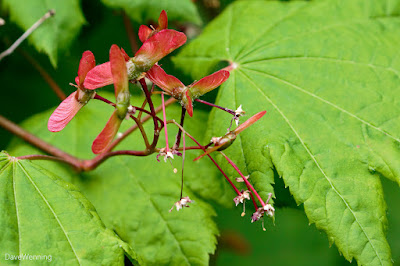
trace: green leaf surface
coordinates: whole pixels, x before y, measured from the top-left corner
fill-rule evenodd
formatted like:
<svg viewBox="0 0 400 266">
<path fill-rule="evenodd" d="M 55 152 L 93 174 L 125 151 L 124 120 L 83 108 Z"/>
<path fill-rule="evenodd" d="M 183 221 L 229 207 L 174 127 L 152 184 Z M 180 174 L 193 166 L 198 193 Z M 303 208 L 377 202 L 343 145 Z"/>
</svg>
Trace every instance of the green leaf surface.
<svg viewBox="0 0 400 266">
<path fill-rule="evenodd" d="M 0 245 L 0 249 L 3 253 L 0 259 L 1 263 L 19 262 L 14 256 L 21 256 L 21 262 L 32 261 L 32 259 L 22 259 L 26 256 L 32 255 L 37 263 L 50 262 L 58 264 L 79 265 L 121 265 L 124 261 L 124 249 L 133 260 L 136 256 L 129 245 L 120 240 L 116 234 L 105 227 L 91 203 L 82 195 L 74 185 L 68 183 L 41 167 L 27 160 L 19 160 L 1 151 L 0 156 L 0 226 L 2 230 Z"/>
<path fill-rule="evenodd" d="M 161 1 L 153 0 L 138 0 L 134 1 L 126 0 L 101 0 L 104 4 L 112 8 L 121 8 L 135 21 L 139 23 L 146 23 L 150 20 L 157 21 L 161 11 L 164 10 L 168 13 L 168 19 L 171 21 L 177 20 L 183 22 L 192 22 L 197 24 L 201 24 L 201 19 L 196 8 L 195 4 L 190 0 L 165 0 Z"/>
<path fill-rule="evenodd" d="M 55 11 L 55 15 L 46 21 L 28 37 L 30 41 L 39 52 L 43 52 L 47 54 L 53 66 L 57 66 L 58 60 L 58 51 L 65 51 L 71 45 L 72 41 L 78 34 L 82 26 L 85 22 L 80 6 L 80 0 L 72 0 L 66 1 L 58 0 L 54 1 L 36 0 L 25 1 L 21 0 L 4 0 L 3 4 L 10 14 L 10 19 L 25 31 L 28 29 L 48 11 L 52 9 Z"/>
<path fill-rule="evenodd" d="M 235 67 L 227 83 L 220 88 L 216 103 L 222 106 L 235 109 L 241 104 L 248 115 L 267 109 L 267 114 L 263 119 L 241 134 L 228 153 L 246 168 L 258 190 L 270 189 L 265 183 L 273 183 L 270 173 L 259 167 L 274 167 L 283 178 L 298 204 L 302 203 L 310 222 L 326 232 L 331 242 L 335 242 L 341 252 L 350 261 L 354 256 L 361 265 L 391 265 L 391 252 L 385 236 L 386 223 L 386 206 L 378 173 L 400 184 L 400 93 L 399 79 L 400 7 L 400 1 L 353 0 L 349 1 L 284 2 L 266 1 L 236 2 L 208 26 L 200 37 L 182 50 L 174 62 L 197 79 L 209 73 L 221 61 L 229 61 Z M 209 119 L 210 135 L 220 135 L 224 133 L 217 121 L 229 120 L 228 116 L 215 110 Z"/>
<path fill-rule="evenodd" d="M 215 214 L 213 208 L 198 196 L 223 203 L 233 204 L 232 197 L 221 175 L 216 172 L 216 168 L 207 161 L 197 162 L 190 162 L 198 153 L 188 154 L 185 166 L 185 186 L 183 196 L 187 195 L 194 201 L 189 208 L 185 208 L 178 212 L 174 210 L 170 214 L 169 210 L 179 198 L 180 190 L 180 174 L 173 174 L 173 168 L 169 163 L 157 162 L 155 154 L 148 157 L 119 156 L 111 158 L 94 171 L 78 174 L 73 172 L 69 167 L 48 161 L 35 161 L 39 164 L 76 184 L 94 205 L 108 228 L 114 230 L 123 240 L 128 242 L 142 259 L 145 264 L 158 265 L 208 265 L 209 255 L 215 251 L 217 228 L 212 218 Z M 64 130 L 58 133 L 50 133 L 45 126 L 52 110 L 35 116 L 23 123 L 23 127 L 43 139 L 68 152 L 81 158 L 92 158 L 91 144 L 105 124 L 112 112 L 112 108 L 101 102 L 93 100 L 83 108 Z M 207 117 L 205 113 L 197 112 L 192 119 L 187 121 L 187 130 L 197 137 L 204 136 L 196 123 L 206 123 Z M 138 131 L 122 142 L 116 149 L 145 149 Z M 13 154 L 19 155 L 40 153 L 41 152 L 18 140 L 14 140 L 9 147 Z M 181 108 L 177 105 L 167 108 L 167 118 L 176 118 Z M 170 126 L 170 142 L 176 132 L 176 127 Z M 175 167 L 180 168 L 181 161 L 178 156 L 173 162 Z M 123 122 L 121 131 L 125 130 L 132 124 Z M 106 92 L 103 96 L 110 99 L 115 97 L 111 94 Z M 132 98 L 132 104 L 139 104 L 138 98 Z M 152 128 L 152 121 L 146 123 L 146 129 Z M 188 139 L 186 145 L 192 145 Z M 147 133 L 151 136 L 151 129 Z M 160 147 L 164 145 L 161 140 Z"/>
</svg>

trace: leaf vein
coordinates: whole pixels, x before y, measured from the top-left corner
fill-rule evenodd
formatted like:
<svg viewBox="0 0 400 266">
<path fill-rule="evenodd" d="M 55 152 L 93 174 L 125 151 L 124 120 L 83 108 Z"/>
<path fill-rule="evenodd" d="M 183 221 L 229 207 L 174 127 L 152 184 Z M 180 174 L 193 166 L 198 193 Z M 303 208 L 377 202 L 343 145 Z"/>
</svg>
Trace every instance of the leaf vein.
<svg viewBox="0 0 400 266">
<path fill-rule="evenodd" d="M 350 112 L 331 102 L 327 100 L 296 85 L 288 81 L 270 74 L 256 70 L 248 68 L 245 69 L 256 72 L 269 77 L 273 79 L 277 80 L 298 90 L 321 101 L 342 112 L 357 120 L 358 120 L 362 123 L 376 130 L 389 137 L 398 142 L 400 142 L 400 139 L 394 136 L 393 136 L 384 130 L 376 126 Z"/>
<path fill-rule="evenodd" d="M 18 232 L 18 250 L 19 248 L 18 254 L 21 254 L 21 242 L 20 225 L 20 220 L 18 210 L 18 206 L 16 196 L 16 192 L 15 175 L 15 163 L 13 163 L 13 171 L 12 175 L 13 189 L 14 198 L 16 213 L 17 222 Z"/>
<path fill-rule="evenodd" d="M 27 172 L 20 162 L 17 162 L 20 167 L 31 183 L 34 187 L 53 215 L 63 232 L 75 256 L 80 266 L 82 264 L 70 239 L 63 225 L 55 212 L 46 198 L 37 186 L 30 175 Z"/>
<path fill-rule="evenodd" d="M 251 54 L 256 52 L 260 50 L 263 50 L 275 44 L 278 44 L 284 41 L 301 37 L 317 33 L 323 32 L 328 30 L 337 28 L 342 27 L 349 27 L 351 21 L 352 22 L 357 23 L 361 23 L 375 18 L 366 18 L 364 19 L 357 19 L 349 21 L 348 20 L 341 23 L 333 24 L 329 26 L 320 28 L 321 29 L 308 31 L 304 33 L 298 34 L 291 36 L 275 40 L 258 47 L 256 47 L 244 54 L 239 58 L 239 57 L 236 58 L 236 62 L 242 63 L 244 62 L 240 62 L 240 60 Z"/>
<path fill-rule="evenodd" d="M 230 51 L 230 34 L 232 26 L 232 16 L 233 11 L 232 8 L 228 10 L 230 11 L 228 18 L 229 18 L 227 25 L 227 29 L 228 29 L 226 33 L 226 49 L 225 49 L 227 53 L 228 58 L 231 59 L 232 57 Z"/>
<path fill-rule="evenodd" d="M 4 170 L 8 167 L 11 162 L 9 161 L 7 161 L 9 162 L 5 164 L 0 170 L 0 176 Z M 8 160 L 10 159 L 8 158 L 4 160 Z"/>
<path fill-rule="evenodd" d="M 239 59 L 242 54 L 242 53 L 246 51 L 246 48 L 250 47 L 259 41 L 264 35 L 268 33 L 275 28 L 282 22 L 293 17 L 300 11 L 304 8 L 310 5 L 308 3 L 304 3 L 304 4 L 293 11 L 284 16 L 280 19 L 267 28 L 259 34 L 259 36 L 252 41 L 247 44 L 248 45 L 243 45 L 241 50 L 237 53 L 236 58 Z"/>
<path fill-rule="evenodd" d="M 373 68 L 385 70 L 392 72 L 398 77 L 400 78 L 400 73 L 395 69 L 391 67 L 380 66 L 375 64 L 358 62 L 353 60 L 341 59 L 325 57 L 315 56 L 286 56 L 288 57 L 282 56 L 284 57 L 277 57 L 265 59 L 249 61 L 250 62 L 245 62 L 241 64 L 242 66 L 255 63 L 255 64 L 260 63 L 271 61 L 288 60 L 315 60 L 333 62 L 340 63 L 344 63 L 358 65 Z"/>
<path fill-rule="evenodd" d="M 188 265 L 190 265 L 191 264 L 187 256 L 183 251 L 181 244 L 178 240 L 173 232 L 170 227 L 170 226 L 161 213 L 158 209 L 156 205 L 151 197 L 151 194 L 147 192 L 147 191 L 139 180 L 137 180 L 137 183 L 144 193 L 145 192 L 149 197 L 149 199 L 151 204 L 156 211 L 157 215 L 158 213 L 161 219 L 164 223 L 165 224 L 168 231 L 173 237 L 173 238 L 176 242 L 178 246 L 179 250 L 182 254 Z M 123 164 L 125 166 L 132 175 L 133 176 L 135 176 L 128 165 L 124 162 L 122 158 L 118 158 L 122 165 Z"/>
</svg>

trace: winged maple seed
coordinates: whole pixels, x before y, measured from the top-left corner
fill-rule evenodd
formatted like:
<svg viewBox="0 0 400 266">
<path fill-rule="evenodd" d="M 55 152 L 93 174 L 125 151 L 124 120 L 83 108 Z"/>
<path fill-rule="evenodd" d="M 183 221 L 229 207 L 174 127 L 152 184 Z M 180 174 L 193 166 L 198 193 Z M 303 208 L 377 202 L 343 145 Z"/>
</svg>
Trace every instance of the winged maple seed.
<svg viewBox="0 0 400 266">
<path fill-rule="evenodd" d="M 168 75 L 159 65 L 155 65 L 147 72 L 146 77 L 148 78 L 155 84 L 168 94 L 180 101 L 181 105 L 184 106 L 190 116 L 194 115 L 193 114 L 193 108 L 192 101 L 197 98 L 214 89 L 219 86 L 229 78 L 229 72 L 225 70 L 221 70 L 214 73 L 199 80 L 190 85 L 186 86 L 178 79 L 172 75 Z"/>
<path fill-rule="evenodd" d="M 64 100 L 61 103 L 56 109 L 50 117 L 48 123 L 48 129 L 53 132 L 57 132 L 62 130 L 72 119 L 76 114 L 90 99 L 94 97 L 95 93 L 96 92 L 86 89 L 83 84 L 86 76 L 89 71 L 95 67 L 95 57 L 91 51 L 85 51 L 83 54 L 79 64 L 78 75 L 75 79 L 77 90 L 71 94 Z"/>
<path fill-rule="evenodd" d="M 128 81 L 127 70 L 123 53 L 121 51 L 117 45 L 112 45 L 110 52 L 110 64 L 113 80 L 115 91 L 116 104 L 115 109 L 112 115 L 104 128 L 94 141 L 92 145 L 92 149 L 93 153 L 98 154 L 103 152 L 115 137 L 122 122 L 125 119 L 128 112 L 128 108 L 130 107 L 130 94 L 128 85 Z"/>
<path fill-rule="evenodd" d="M 163 10 L 160 14 L 158 21 L 158 25 L 159 24 L 154 30 L 153 26 L 152 29 L 145 25 L 141 25 L 138 32 L 139 38 L 143 44 L 148 38 L 149 38 L 158 32 L 164 29 L 167 29 L 168 25 L 168 20 L 166 12 Z"/>
<path fill-rule="evenodd" d="M 146 40 L 141 47 L 136 53 L 134 57 L 130 58 L 125 52 L 124 55 L 126 62 L 127 71 L 129 80 L 138 80 L 145 76 L 144 72 L 150 70 L 153 65 L 167 55 L 184 44 L 186 41 L 186 37 L 183 33 L 168 29 L 164 29 L 156 33 Z M 113 79 L 110 67 L 110 62 L 106 62 L 93 68 L 87 75 L 84 84 L 87 89 L 96 89 L 113 83 Z"/>
<path fill-rule="evenodd" d="M 99 155 L 93 160 L 98 164 L 111 156 L 120 155 L 127 155 L 146 156 L 158 152 L 157 159 L 164 155 L 164 160 L 173 159 L 175 154 L 182 157 L 182 172 L 181 195 L 170 211 L 175 207 L 177 211 L 193 202 L 189 197 L 183 197 L 184 164 L 185 152 L 190 149 L 199 149 L 205 152 L 194 160 L 198 160 L 204 156 L 208 156 L 229 183 L 237 195 L 233 199 L 235 205 L 243 204 L 242 216 L 245 216 L 245 207 L 246 201 L 252 201 L 255 209 L 251 222 L 259 220 L 265 215 L 273 216 L 275 210 L 269 202 L 271 195 L 265 203 L 248 180 L 250 176 L 244 176 L 234 162 L 221 151 L 230 147 L 240 133 L 265 115 L 266 111 L 259 112 L 240 125 L 239 118 L 245 114 L 241 104 L 236 110 L 225 108 L 197 98 L 218 87 L 229 78 L 230 72 L 224 69 L 218 71 L 186 86 L 177 78 L 167 73 L 156 63 L 161 59 L 186 42 L 186 37 L 183 33 L 168 29 L 168 21 L 166 12 L 162 11 L 158 19 L 158 24 L 157 28 L 142 25 L 139 30 L 139 38 L 143 43 L 141 47 L 132 58 L 121 48 L 116 45 L 112 45 L 109 52 L 109 62 L 96 66 L 94 55 L 89 51 L 84 52 L 79 64 L 78 75 L 75 80 L 77 89 L 60 104 L 51 116 L 48 123 L 49 131 L 61 131 L 80 109 L 92 98 L 102 101 L 112 106 L 114 110 L 105 126 L 92 143 L 92 152 Z M 210 143 L 203 146 L 184 129 L 184 120 L 186 112 L 191 116 L 193 115 L 193 100 L 218 108 L 227 112 L 233 116 L 228 131 L 224 136 L 212 138 Z M 137 127 L 140 131 L 145 145 L 145 151 L 135 151 L 129 150 L 111 151 L 114 146 L 113 139 L 118 136 L 117 144 Z M 236 181 L 245 188 L 239 190 L 210 154 L 215 151 L 219 151 L 240 176 Z M 167 104 L 164 100 L 164 93 L 178 100 L 182 106 L 180 125 L 173 120 L 167 120 L 166 111 Z M 145 98 L 142 104 L 137 106 L 132 106 L 130 100 L 129 81 L 139 81 Z M 98 95 L 94 90 L 110 84 L 114 84 L 115 103 Z M 143 124 L 146 119 L 141 117 L 144 112 L 153 120 L 153 140 L 150 142 Z M 179 128 L 173 147 L 169 146 L 167 124 L 174 124 Z M 126 118 L 132 119 L 135 124 L 131 129 L 123 133 L 118 133 L 120 126 Z M 164 129 L 166 146 L 157 148 L 160 132 Z M 158 111 L 154 108 L 153 97 L 161 94 L 161 104 Z M 198 146 L 186 147 L 185 136 L 190 137 Z M 148 78 L 153 84 L 152 90 L 148 89 L 144 77 Z M 234 130 L 230 130 L 234 120 L 237 126 Z M 162 91 L 154 91 L 154 85 L 158 86 Z M 156 113 L 162 109 L 162 119 Z M 182 136 L 183 147 L 179 147 Z M 174 167 L 174 174 L 178 171 Z"/>
<path fill-rule="evenodd" d="M 228 133 L 221 137 L 212 137 L 211 142 L 214 146 L 206 151 L 205 153 L 194 159 L 194 161 L 195 161 L 215 151 L 221 151 L 229 147 L 235 140 L 238 134 L 256 122 L 266 114 L 266 111 L 262 111 L 254 115 L 243 123 L 244 124 L 240 124 L 237 128 L 233 130 L 228 132 Z"/>
</svg>

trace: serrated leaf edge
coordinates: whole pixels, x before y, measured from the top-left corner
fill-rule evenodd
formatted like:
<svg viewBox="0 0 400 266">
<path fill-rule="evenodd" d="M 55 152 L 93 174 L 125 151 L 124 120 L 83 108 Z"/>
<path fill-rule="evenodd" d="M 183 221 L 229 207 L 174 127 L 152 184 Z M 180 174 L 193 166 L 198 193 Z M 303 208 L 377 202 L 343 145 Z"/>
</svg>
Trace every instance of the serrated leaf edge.
<svg viewBox="0 0 400 266">
<path fill-rule="evenodd" d="M 381 265 L 384 265 L 381 258 L 378 253 L 370 238 L 366 232 L 364 228 L 357 219 L 356 215 L 349 205 L 347 201 L 346 201 L 335 187 L 330 179 L 323 170 L 314 156 L 305 144 L 303 140 L 288 119 L 278 107 L 278 106 L 274 104 L 270 98 L 266 95 L 263 92 L 242 70 L 237 70 L 248 80 L 265 98 L 275 109 L 282 117 L 291 129 L 301 143 L 304 148 L 320 171 L 328 182 L 332 189 L 342 200 L 346 206 L 352 214 L 355 220 L 370 244 L 374 251 Z"/>
<path fill-rule="evenodd" d="M 162 220 L 165 224 L 168 231 L 173 237 L 175 240 L 183 256 L 188 264 L 189 266 L 190 264 L 190 262 L 187 257 L 185 253 L 184 253 L 180 242 L 173 233 L 168 223 L 162 215 L 161 212 L 160 212 L 150 196 L 151 194 L 146 191 L 146 190 L 140 182 L 140 180 L 138 180 L 137 183 L 141 190 L 146 193 L 149 197 L 151 205 L 152 205 L 161 218 Z M 132 176 L 135 176 L 130 167 L 120 158 L 118 158 L 121 164 L 122 164 L 131 172 Z"/>
</svg>

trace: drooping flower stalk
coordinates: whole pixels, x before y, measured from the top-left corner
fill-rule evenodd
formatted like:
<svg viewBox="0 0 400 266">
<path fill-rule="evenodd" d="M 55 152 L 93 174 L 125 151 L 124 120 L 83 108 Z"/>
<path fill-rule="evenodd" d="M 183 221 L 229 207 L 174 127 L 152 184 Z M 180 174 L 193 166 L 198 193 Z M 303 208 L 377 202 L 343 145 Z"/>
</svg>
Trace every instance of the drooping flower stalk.
<svg viewBox="0 0 400 266">
<path fill-rule="evenodd" d="M 234 190 L 235 191 L 237 195 L 241 195 L 241 193 L 237 187 L 235 185 L 230 179 L 227 175 L 213 158 L 208 154 L 207 155 L 214 164 L 223 175 L 228 182 Z M 204 146 L 203 146 L 192 136 L 186 131 L 185 132 L 184 128 L 174 121 L 172 122 L 179 127 L 180 127 L 184 134 L 185 134 L 190 138 L 204 151 L 206 151 Z"/>
<path fill-rule="evenodd" d="M 228 162 L 239 174 L 243 179 L 248 189 L 255 195 L 262 206 L 265 206 L 265 204 L 261 197 L 254 188 L 249 181 L 245 177 L 240 170 L 232 160 L 222 152 L 220 152 Z"/>
<path fill-rule="evenodd" d="M 168 158 L 172 158 L 173 160 L 173 155 L 169 150 L 168 134 L 167 127 L 166 119 L 165 104 L 164 99 L 164 95 L 162 92 L 161 97 L 162 101 L 163 119 L 164 128 L 165 136 L 166 145 L 164 153 L 165 153 L 164 158 L 165 162 Z"/>
<path fill-rule="evenodd" d="M 214 147 L 210 148 L 203 154 L 194 159 L 194 161 L 198 160 L 206 155 L 207 155 L 215 151 L 220 151 L 225 149 L 229 147 L 235 140 L 238 134 L 256 122 L 267 113 L 266 112 L 265 110 L 254 115 L 243 123 L 244 124 L 240 124 L 237 128 L 233 130 L 228 132 L 228 133 L 221 137 L 214 137 L 210 140 L 214 145 Z"/>
<path fill-rule="evenodd" d="M 182 158 L 182 162 L 181 179 L 181 189 L 180 198 L 182 198 L 183 192 L 184 176 L 184 170 L 185 154 L 186 143 L 185 140 L 185 133 L 182 138 L 183 144 Z"/>
</svg>

